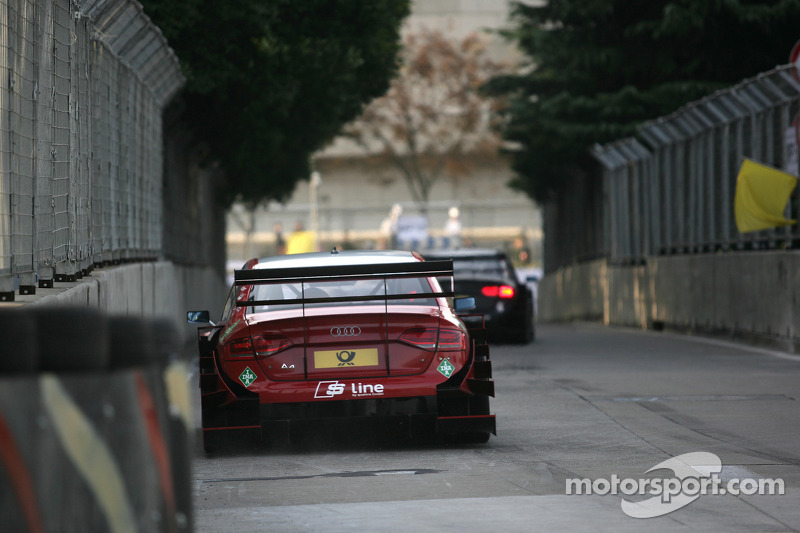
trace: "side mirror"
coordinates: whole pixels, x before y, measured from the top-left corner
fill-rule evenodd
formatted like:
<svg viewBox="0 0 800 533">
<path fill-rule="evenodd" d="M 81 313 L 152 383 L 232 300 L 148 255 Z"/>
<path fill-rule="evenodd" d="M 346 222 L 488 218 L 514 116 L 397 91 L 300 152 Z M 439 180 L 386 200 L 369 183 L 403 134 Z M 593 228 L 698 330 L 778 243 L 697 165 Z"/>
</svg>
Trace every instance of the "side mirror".
<svg viewBox="0 0 800 533">
<path fill-rule="evenodd" d="M 187 312 L 187 322 L 191 324 L 203 324 L 210 323 L 210 316 L 209 311 L 205 310 L 200 311 L 191 311 Z"/>
<path fill-rule="evenodd" d="M 475 297 L 460 297 L 454 299 L 454 308 L 456 312 L 464 312 L 474 310 L 476 306 L 476 301 Z"/>
</svg>

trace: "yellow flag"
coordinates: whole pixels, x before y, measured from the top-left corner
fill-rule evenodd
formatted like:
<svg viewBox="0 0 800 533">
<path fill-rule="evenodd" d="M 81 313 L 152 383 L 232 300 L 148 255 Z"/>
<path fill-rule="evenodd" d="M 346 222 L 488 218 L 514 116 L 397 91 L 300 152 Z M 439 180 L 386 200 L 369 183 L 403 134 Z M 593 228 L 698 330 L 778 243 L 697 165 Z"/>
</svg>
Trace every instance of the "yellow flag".
<svg viewBox="0 0 800 533">
<path fill-rule="evenodd" d="M 738 230 L 742 233 L 795 224 L 797 220 L 791 220 L 784 218 L 783 213 L 791 194 L 797 183 L 797 178 L 790 174 L 771 167 L 760 164 L 745 158 L 738 173 L 734 204 L 735 219 Z"/>
</svg>

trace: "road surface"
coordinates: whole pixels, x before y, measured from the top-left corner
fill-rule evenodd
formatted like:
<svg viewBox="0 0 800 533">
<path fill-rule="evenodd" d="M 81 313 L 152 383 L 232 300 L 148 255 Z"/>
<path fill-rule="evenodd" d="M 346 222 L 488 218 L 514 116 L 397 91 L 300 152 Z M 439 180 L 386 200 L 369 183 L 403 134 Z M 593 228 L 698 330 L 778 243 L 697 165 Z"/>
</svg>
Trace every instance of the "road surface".
<svg viewBox="0 0 800 533">
<path fill-rule="evenodd" d="M 671 334 L 607 328 L 594 324 L 538 325 L 536 342 L 527 346 L 492 346 L 497 395 L 491 407 L 498 417 L 498 436 L 481 445 L 381 446 L 367 442 L 308 443 L 300 450 L 261 450 L 206 458 L 197 446 L 194 468 L 195 529 L 199 532 L 283 531 L 291 532 L 442 531 L 800 531 L 800 357 L 719 341 Z M 716 488 L 753 492 L 761 481 L 763 492 L 783 488 L 784 494 L 709 494 Z M 667 503 L 665 491 L 651 493 L 656 481 L 677 490 Z M 666 460 L 668 468 L 645 472 Z M 605 494 L 616 482 L 617 494 Z M 573 480 L 571 494 L 567 494 L 567 480 Z M 703 479 L 715 479 L 700 490 Z M 576 494 L 580 480 L 584 494 Z"/>
</svg>

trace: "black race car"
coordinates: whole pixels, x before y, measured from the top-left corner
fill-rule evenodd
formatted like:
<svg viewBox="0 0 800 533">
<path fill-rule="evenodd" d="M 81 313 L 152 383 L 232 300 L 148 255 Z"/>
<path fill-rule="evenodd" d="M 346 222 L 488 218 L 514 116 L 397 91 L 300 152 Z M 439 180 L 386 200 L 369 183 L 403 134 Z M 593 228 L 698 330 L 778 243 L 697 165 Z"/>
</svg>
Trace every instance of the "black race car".
<svg viewBox="0 0 800 533">
<path fill-rule="evenodd" d="M 476 297 L 475 314 L 482 314 L 488 336 L 496 341 L 527 344 L 535 338 L 535 323 L 533 294 L 527 285 L 519 281 L 513 265 L 505 252 L 493 249 L 460 249 L 454 250 L 433 251 L 424 254 L 426 260 L 452 259 L 454 271 L 454 289 L 457 297 L 466 296 Z"/>
</svg>

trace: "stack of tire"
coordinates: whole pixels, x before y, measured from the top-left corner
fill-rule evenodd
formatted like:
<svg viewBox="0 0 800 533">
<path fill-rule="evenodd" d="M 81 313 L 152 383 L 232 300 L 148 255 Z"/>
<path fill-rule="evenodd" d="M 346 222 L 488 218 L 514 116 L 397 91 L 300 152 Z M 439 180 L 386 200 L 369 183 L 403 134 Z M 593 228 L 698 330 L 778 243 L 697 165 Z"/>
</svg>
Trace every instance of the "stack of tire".
<svg viewBox="0 0 800 533">
<path fill-rule="evenodd" d="M 19 307 L 0 310 L 0 514 L 3 531 L 191 531 L 190 416 L 186 415 L 185 401 L 167 384 L 170 374 L 181 370 L 185 380 L 187 364 L 178 355 L 178 335 L 171 321 L 106 315 L 92 308 Z"/>
</svg>

